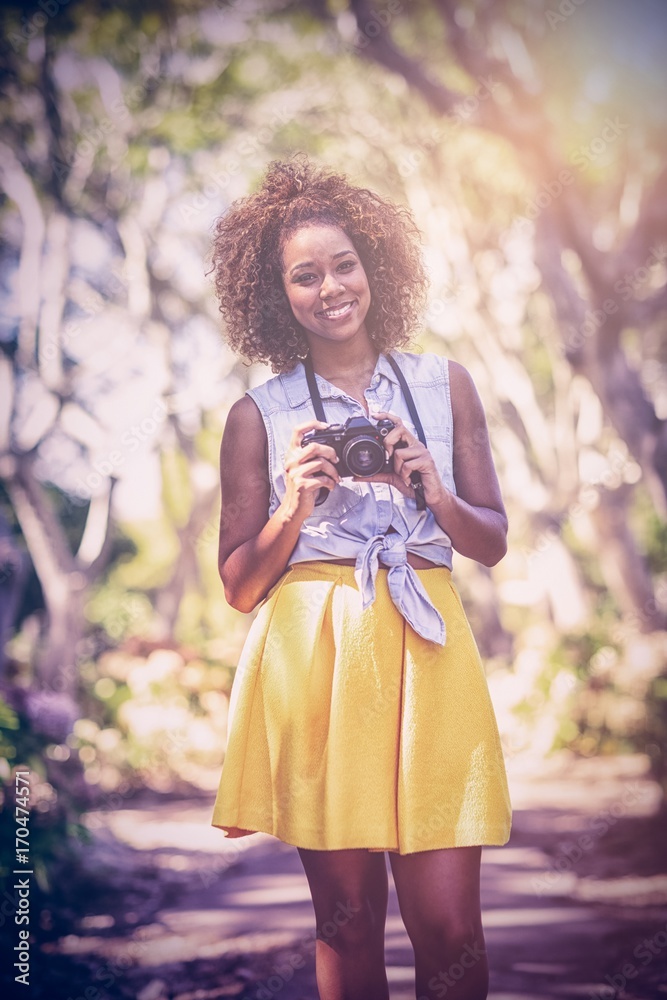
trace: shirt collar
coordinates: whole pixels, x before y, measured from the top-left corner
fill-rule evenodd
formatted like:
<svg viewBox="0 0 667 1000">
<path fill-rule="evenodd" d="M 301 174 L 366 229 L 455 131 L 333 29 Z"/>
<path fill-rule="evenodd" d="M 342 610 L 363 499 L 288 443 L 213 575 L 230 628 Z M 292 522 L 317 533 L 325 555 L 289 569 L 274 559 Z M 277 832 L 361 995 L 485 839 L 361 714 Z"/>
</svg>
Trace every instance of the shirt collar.
<svg viewBox="0 0 667 1000">
<path fill-rule="evenodd" d="M 288 373 L 280 375 L 290 407 L 295 408 L 310 398 L 310 395 L 303 363 L 299 361 L 293 370 Z M 340 398 L 346 395 L 343 390 L 327 381 L 315 373 L 316 380 L 321 398 L 326 399 Z M 384 354 L 379 354 L 371 381 L 378 375 L 385 377 L 395 384 L 400 385 L 395 373 Z"/>
</svg>

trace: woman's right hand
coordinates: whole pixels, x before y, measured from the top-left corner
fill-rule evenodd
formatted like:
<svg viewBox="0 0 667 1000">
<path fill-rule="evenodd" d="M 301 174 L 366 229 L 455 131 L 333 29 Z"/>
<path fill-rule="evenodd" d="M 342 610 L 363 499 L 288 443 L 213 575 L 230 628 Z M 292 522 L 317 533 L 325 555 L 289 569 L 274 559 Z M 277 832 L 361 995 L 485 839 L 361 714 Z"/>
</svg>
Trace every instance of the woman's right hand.
<svg viewBox="0 0 667 1000">
<path fill-rule="evenodd" d="M 323 429 L 329 425 L 316 419 L 294 426 L 289 445 L 285 455 L 285 474 L 286 492 L 281 505 L 289 517 L 296 516 L 303 520 L 312 514 L 320 487 L 332 489 L 341 481 L 336 468 L 338 460 L 335 450 L 332 446 L 313 441 L 302 448 L 301 442 L 306 431 L 316 428 Z"/>
</svg>

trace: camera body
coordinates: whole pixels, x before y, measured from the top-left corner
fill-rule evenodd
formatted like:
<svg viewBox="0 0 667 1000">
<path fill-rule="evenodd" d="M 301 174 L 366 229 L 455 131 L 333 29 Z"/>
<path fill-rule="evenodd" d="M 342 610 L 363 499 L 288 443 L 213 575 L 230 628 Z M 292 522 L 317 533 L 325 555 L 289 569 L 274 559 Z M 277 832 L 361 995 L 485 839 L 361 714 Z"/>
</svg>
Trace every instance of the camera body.
<svg viewBox="0 0 667 1000">
<path fill-rule="evenodd" d="M 356 476 L 368 478 L 380 473 L 393 472 L 393 455 L 387 455 L 383 440 L 395 425 L 391 419 L 384 418 L 373 424 L 367 418 L 360 416 L 349 417 L 343 424 L 333 424 L 321 429 L 316 428 L 306 432 L 301 440 L 302 448 L 314 441 L 333 447 L 339 459 L 337 469 L 341 478 Z M 316 506 L 324 501 L 329 492 L 324 486 L 318 495 Z M 400 441 L 395 447 L 405 446 L 405 442 Z"/>
<path fill-rule="evenodd" d="M 354 476 L 371 477 L 381 472 L 393 472 L 393 456 L 387 455 L 384 445 L 384 439 L 395 425 L 390 419 L 384 418 L 374 424 L 364 417 L 353 416 L 347 419 L 344 424 L 330 424 L 326 428 L 307 431 L 302 438 L 302 448 L 313 442 L 322 443 L 333 447 L 339 459 L 337 469 L 341 478 Z"/>
</svg>

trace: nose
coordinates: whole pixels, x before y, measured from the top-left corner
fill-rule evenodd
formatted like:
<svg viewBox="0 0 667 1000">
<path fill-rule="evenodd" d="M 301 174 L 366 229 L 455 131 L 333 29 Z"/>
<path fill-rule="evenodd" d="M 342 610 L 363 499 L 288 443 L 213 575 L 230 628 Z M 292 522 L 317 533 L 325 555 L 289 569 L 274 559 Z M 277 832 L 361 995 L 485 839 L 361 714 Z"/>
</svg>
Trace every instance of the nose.
<svg viewBox="0 0 667 1000">
<path fill-rule="evenodd" d="M 323 300 L 329 298 L 343 290 L 344 292 L 344 287 L 340 281 L 334 275 L 326 274 L 323 280 L 320 291 L 320 296 Z"/>
</svg>

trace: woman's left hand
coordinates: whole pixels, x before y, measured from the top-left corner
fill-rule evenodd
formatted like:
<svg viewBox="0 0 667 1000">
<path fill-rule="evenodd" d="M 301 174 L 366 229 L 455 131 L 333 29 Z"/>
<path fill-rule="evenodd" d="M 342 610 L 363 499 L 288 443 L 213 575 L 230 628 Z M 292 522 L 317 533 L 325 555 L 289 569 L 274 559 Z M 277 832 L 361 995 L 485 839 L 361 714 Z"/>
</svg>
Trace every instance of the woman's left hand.
<svg viewBox="0 0 667 1000">
<path fill-rule="evenodd" d="M 371 415 L 374 420 L 389 418 L 395 425 L 384 439 L 384 445 L 389 455 L 393 455 L 394 472 L 388 473 L 381 473 L 368 477 L 351 477 L 358 482 L 384 482 L 395 487 L 404 495 L 410 498 L 415 498 L 415 492 L 410 481 L 410 474 L 415 471 L 420 473 L 423 486 L 424 497 L 427 505 L 440 503 L 447 491 L 439 476 L 433 458 L 427 448 L 408 430 L 399 416 L 389 411 L 374 411 Z M 407 445 L 396 448 L 398 441 L 404 441 Z"/>
</svg>

